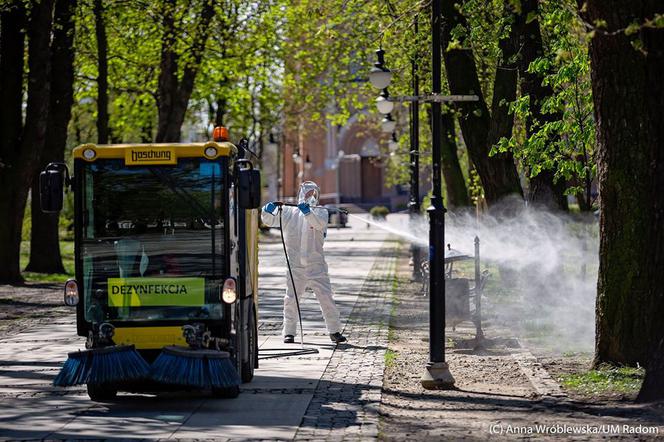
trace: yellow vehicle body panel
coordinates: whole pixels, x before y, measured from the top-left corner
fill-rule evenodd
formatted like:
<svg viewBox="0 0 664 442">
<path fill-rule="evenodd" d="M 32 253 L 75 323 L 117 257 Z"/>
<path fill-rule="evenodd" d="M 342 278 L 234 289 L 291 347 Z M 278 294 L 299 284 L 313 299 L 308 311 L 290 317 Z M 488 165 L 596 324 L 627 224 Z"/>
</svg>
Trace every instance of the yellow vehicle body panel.
<svg viewBox="0 0 664 442">
<path fill-rule="evenodd" d="M 115 333 L 113 340 L 117 345 L 128 344 L 133 344 L 138 349 L 159 349 L 171 345 L 188 346 L 182 334 L 182 329 L 179 325 L 172 327 L 119 327 L 115 328 Z"/>
<path fill-rule="evenodd" d="M 256 308 L 258 311 L 258 226 L 259 221 L 258 216 L 258 210 L 253 209 L 251 210 L 246 210 L 246 216 L 245 221 L 246 233 L 247 263 L 249 271 L 247 276 L 249 280 L 248 283 L 251 287 Z"/>
<path fill-rule="evenodd" d="M 74 148 L 72 154 L 74 158 L 89 162 L 93 162 L 100 159 L 125 159 L 126 166 L 155 165 L 172 165 L 177 164 L 177 158 L 202 158 L 215 159 L 222 156 L 229 156 L 238 149 L 230 142 L 207 142 L 203 143 L 164 143 L 142 144 L 112 144 L 106 145 L 84 144 Z M 205 155 L 205 150 L 210 147 L 214 147 L 218 153 L 212 156 Z M 92 150 L 96 154 L 91 158 L 86 158 L 83 153 L 87 150 Z"/>
</svg>

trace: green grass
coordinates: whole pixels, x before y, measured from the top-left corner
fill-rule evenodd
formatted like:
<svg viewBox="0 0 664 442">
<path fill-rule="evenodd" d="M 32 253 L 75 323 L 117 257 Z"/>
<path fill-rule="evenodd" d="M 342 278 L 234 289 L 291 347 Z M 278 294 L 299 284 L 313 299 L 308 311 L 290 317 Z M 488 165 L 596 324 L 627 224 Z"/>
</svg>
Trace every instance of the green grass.
<svg viewBox="0 0 664 442">
<path fill-rule="evenodd" d="M 66 273 L 62 274 L 47 274 L 28 272 L 21 273 L 27 282 L 44 282 L 61 283 L 74 276 L 74 244 L 73 240 L 62 240 L 60 243 L 60 249 Z M 22 241 L 21 246 L 20 266 L 23 270 L 27 265 L 29 261 L 30 247 L 30 241 Z"/>
<path fill-rule="evenodd" d="M 384 356 L 385 363 L 385 367 L 389 367 L 393 366 L 395 362 L 397 357 L 397 353 L 391 349 L 387 349 Z"/>
<path fill-rule="evenodd" d="M 401 281 L 395 271 L 392 281 L 392 286 L 391 301 L 392 303 L 390 311 L 389 322 L 388 335 L 387 337 L 389 342 L 396 340 L 396 332 L 392 326 L 393 320 L 397 314 L 398 306 L 400 302 L 397 295 Z"/>
<path fill-rule="evenodd" d="M 615 393 L 628 394 L 634 394 L 638 392 L 641 386 L 645 372 L 643 368 L 625 367 L 616 367 L 607 365 L 595 370 L 591 370 L 584 372 L 565 375 L 561 376 L 561 384 L 568 389 L 586 395 L 591 395 Z"/>
<path fill-rule="evenodd" d="M 27 282 L 40 282 L 61 283 L 74 276 L 74 247 L 72 223 L 73 215 L 73 194 L 69 191 L 65 196 L 64 207 L 60 214 L 59 221 L 60 249 L 65 270 L 64 274 L 47 274 L 28 272 L 23 272 L 22 275 Z M 20 268 L 24 270 L 29 261 L 30 249 L 30 233 L 32 225 L 31 212 L 31 204 L 28 199 L 23 222 L 22 239 L 20 253 Z"/>
<path fill-rule="evenodd" d="M 397 314 L 400 301 L 398 297 L 399 287 L 404 282 L 399 277 L 396 271 L 396 264 L 391 270 L 393 273 L 391 288 L 391 306 L 389 320 L 387 337 L 388 343 L 396 340 L 397 338 L 396 331 L 394 327 L 394 320 Z M 385 366 L 389 367 L 393 365 L 397 355 L 397 353 L 388 348 L 385 354 Z M 401 243 L 399 243 L 399 247 L 395 247 L 395 253 L 398 253 Z"/>
<path fill-rule="evenodd" d="M 536 320 L 529 319 L 521 321 L 522 329 L 526 338 L 532 339 L 543 338 L 547 338 L 553 336 L 556 332 L 556 327 L 551 323 L 545 320 Z"/>
</svg>

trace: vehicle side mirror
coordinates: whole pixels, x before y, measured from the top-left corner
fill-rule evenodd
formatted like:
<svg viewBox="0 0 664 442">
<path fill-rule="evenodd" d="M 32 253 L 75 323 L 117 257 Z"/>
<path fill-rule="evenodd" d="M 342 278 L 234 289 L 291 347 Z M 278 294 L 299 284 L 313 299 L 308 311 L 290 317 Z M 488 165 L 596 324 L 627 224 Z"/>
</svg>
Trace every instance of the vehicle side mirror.
<svg viewBox="0 0 664 442">
<path fill-rule="evenodd" d="M 260 207 L 261 193 L 260 183 L 261 179 L 259 170 L 251 168 L 247 169 L 243 169 L 239 170 L 238 175 L 239 192 L 238 195 L 238 204 L 241 209 L 256 209 Z"/>
<path fill-rule="evenodd" d="M 43 212 L 48 213 L 56 213 L 63 209 L 63 195 L 65 180 L 64 171 L 49 164 L 45 170 L 40 173 L 39 181 L 40 191 L 40 205 Z"/>
</svg>

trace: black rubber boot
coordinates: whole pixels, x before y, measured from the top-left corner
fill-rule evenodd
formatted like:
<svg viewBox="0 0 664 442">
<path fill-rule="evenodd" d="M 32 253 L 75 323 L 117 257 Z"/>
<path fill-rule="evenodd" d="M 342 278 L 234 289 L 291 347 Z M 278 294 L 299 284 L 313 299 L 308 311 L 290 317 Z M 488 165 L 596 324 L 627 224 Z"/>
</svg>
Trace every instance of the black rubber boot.
<svg viewBox="0 0 664 442">
<path fill-rule="evenodd" d="M 332 342 L 339 343 L 345 342 L 348 340 L 339 332 L 335 332 L 337 333 L 332 333 L 330 334 L 330 338 Z"/>
<path fill-rule="evenodd" d="M 284 338 L 283 342 L 286 343 L 294 343 L 294 336 L 292 335 L 285 335 Z"/>
</svg>

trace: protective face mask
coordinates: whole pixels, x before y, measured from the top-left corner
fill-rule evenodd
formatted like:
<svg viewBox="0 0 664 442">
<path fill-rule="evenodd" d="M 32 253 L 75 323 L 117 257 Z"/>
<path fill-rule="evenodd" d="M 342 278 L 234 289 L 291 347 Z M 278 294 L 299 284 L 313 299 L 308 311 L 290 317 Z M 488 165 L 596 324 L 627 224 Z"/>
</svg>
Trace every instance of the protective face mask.
<svg viewBox="0 0 664 442">
<path fill-rule="evenodd" d="M 304 202 L 312 206 L 318 205 L 319 197 L 320 192 L 318 187 L 315 183 L 310 181 L 306 181 L 301 185 L 298 197 L 298 203 Z"/>
<path fill-rule="evenodd" d="M 311 197 L 305 198 L 305 202 L 311 206 L 313 206 L 317 205 L 317 199 L 314 194 Z"/>
</svg>

